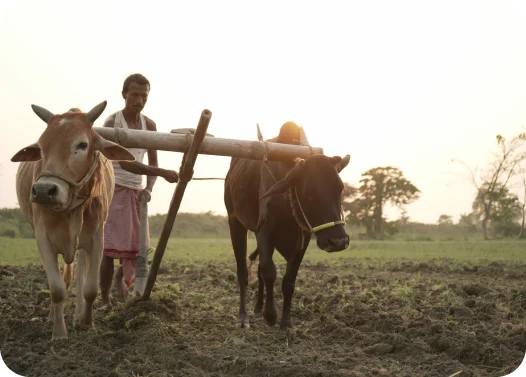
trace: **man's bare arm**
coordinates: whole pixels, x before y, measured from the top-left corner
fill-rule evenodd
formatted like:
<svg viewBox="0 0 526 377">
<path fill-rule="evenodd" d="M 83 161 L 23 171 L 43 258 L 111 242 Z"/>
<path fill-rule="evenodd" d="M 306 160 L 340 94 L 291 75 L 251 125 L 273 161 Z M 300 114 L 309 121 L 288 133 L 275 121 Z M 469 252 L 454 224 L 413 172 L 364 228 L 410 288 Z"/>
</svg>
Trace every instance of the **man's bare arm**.
<svg viewBox="0 0 526 377">
<path fill-rule="evenodd" d="M 148 158 L 148 163 L 149 165 L 154 167 L 158 167 L 158 161 L 157 150 L 155 149 L 149 149 L 147 150 Z M 153 189 L 153 187 L 157 179 L 157 176 L 147 176 L 147 180 L 146 189 L 148 189 L 151 193 Z M 153 131 L 157 131 L 155 122 L 154 121 L 149 119 L 150 118 L 146 118 L 146 126 L 148 130 Z"/>
<path fill-rule="evenodd" d="M 158 167 L 157 159 L 155 155 L 155 165 L 149 164 L 147 165 L 143 163 L 137 161 L 131 162 L 126 162 L 120 161 L 119 164 L 121 168 L 127 171 L 136 174 L 145 175 L 149 176 L 147 179 L 151 179 L 150 177 L 154 177 L 156 179 L 157 176 L 161 176 L 169 181 L 173 181 L 173 175 L 171 171 L 164 169 Z M 105 123 L 103 127 L 114 128 L 115 124 L 115 116 L 111 116 Z M 148 150 L 149 163 L 150 161 L 150 150 Z"/>
</svg>

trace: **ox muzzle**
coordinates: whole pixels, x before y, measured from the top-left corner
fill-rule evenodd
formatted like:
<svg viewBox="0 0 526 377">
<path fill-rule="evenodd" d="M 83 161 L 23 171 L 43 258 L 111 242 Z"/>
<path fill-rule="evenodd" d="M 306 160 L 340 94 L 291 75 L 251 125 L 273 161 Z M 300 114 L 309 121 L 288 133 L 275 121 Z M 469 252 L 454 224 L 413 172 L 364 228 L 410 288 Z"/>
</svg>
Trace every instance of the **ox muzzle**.
<svg viewBox="0 0 526 377">
<path fill-rule="evenodd" d="M 338 252 L 344 250 L 348 248 L 350 243 L 350 239 L 348 235 L 343 236 L 345 237 L 340 237 L 336 238 L 334 237 L 323 239 L 317 237 L 317 244 L 319 248 L 327 252 Z"/>
<path fill-rule="evenodd" d="M 69 191 L 69 186 L 63 182 L 53 178 L 49 178 L 45 177 L 32 184 L 30 198 L 32 202 L 47 208 L 52 207 L 62 207 L 66 205 L 68 201 Z"/>
</svg>

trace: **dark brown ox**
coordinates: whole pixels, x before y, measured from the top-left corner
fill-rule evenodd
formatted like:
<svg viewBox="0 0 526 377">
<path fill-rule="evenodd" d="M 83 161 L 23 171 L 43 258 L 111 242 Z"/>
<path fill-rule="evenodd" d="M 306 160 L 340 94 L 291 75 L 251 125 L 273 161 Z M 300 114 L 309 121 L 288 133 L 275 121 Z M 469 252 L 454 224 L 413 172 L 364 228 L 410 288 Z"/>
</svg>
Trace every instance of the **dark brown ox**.
<svg viewBox="0 0 526 377">
<path fill-rule="evenodd" d="M 103 227 L 114 191 L 113 168 L 110 161 L 134 161 L 133 155 L 126 149 L 99 136 L 92 128 L 94 122 L 106 108 L 106 101 L 86 113 L 71 111 L 61 115 L 54 115 L 46 109 L 33 105 L 33 110 L 48 125 L 36 144 L 28 145 L 13 156 L 12 162 L 21 162 L 17 173 L 16 186 L 19 205 L 26 219 L 34 230 L 39 251 L 46 271 L 51 297 L 51 307 L 50 316 L 53 320 L 52 339 L 66 339 L 67 335 L 63 312 L 66 295 L 66 284 L 60 274 L 58 266 L 58 254 L 62 255 L 65 263 L 69 265 L 74 261 L 75 251 L 79 249 L 76 281 L 77 303 L 73 321 L 76 325 L 93 327 L 93 305 L 98 289 L 98 274 L 103 245 Z"/>
<path fill-rule="evenodd" d="M 262 315 L 269 325 L 275 325 L 277 321 L 277 312 L 274 297 L 274 285 L 276 278 L 276 269 L 272 259 L 275 248 L 287 260 L 287 269 L 282 281 L 283 307 L 280 329 L 292 328 L 291 309 L 291 301 L 294 291 L 296 276 L 312 234 L 315 233 L 318 247 L 328 252 L 334 252 L 346 249 L 349 244 L 349 238 L 345 231 L 342 220 L 341 199 L 343 184 L 338 173 L 347 166 L 350 156 L 344 158 L 313 155 L 307 159 L 288 162 L 264 162 L 233 157 L 226 177 L 224 199 L 227 210 L 232 243 L 237 264 L 237 273 L 240 290 L 240 304 L 237 327 L 242 328 L 249 328 L 249 319 L 246 309 L 246 292 L 248 283 L 247 254 L 247 230 L 253 231 L 256 235 L 259 256 L 258 277 L 259 288 L 255 310 L 256 315 Z M 273 142 L 295 143 L 295 132 L 284 131 Z M 300 141 L 304 144 L 308 143 L 302 128 L 298 128 L 301 133 Z M 295 126 L 286 123 L 281 128 L 288 128 L 293 130 Z M 282 134 L 287 135 L 286 140 L 280 139 Z"/>
</svg>

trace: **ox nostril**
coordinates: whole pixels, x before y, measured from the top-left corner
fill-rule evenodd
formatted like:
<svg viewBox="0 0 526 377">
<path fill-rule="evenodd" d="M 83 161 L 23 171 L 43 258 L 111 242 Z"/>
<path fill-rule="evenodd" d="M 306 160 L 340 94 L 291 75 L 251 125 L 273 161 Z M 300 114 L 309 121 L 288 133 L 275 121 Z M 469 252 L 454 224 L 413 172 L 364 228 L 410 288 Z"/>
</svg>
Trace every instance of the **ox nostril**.
<svg viewBox="0 0 526 377">
<path fill-rule="evenodd" d="M 34 186 L 32 186 L 31 193 L 31 198 L 34 199 L 36 198 L 37 194 L 36 190 Z"/>
<path fill-rule="evenodd" d="M 338 238 L 334 239 L 336 238 L 331 238 L 330 240 L 329 238 L 329 243 L 335 246 L 336 246 L 340 245 L 342 240 Z"/>
<path fill-rule="evenodd" d="M 54 185 L 48 190 L 47 195 L 50 197 L 55 197 L 57 194 L 57 186 Z"/>
<path fill-rule="evenodd" d="M 347 248 L 349 244 L 349 239 L 348 237 L 344 237 L 344 238 L 329 239 L 328 242 L 329 246 L 330 246 L 335 250 L 342 250 Z"/>
</svg>

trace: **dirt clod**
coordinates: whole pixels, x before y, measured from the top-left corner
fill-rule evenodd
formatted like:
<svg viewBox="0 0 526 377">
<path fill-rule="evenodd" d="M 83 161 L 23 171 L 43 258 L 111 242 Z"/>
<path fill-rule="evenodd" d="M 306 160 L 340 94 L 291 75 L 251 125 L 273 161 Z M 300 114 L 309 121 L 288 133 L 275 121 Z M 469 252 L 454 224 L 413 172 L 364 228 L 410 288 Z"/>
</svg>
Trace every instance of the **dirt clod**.
<svg viewBox="0 0 526 377">
<path fill-rule="evenodd" d="M 363 351 L 368 354 L 378 355 L 382 355 L 390 353 L 394 348 L 394 346 L 390 344 L 384 343 L 378 343 L 367 348 Z"/>
<path fill-rule="evenodd" d="M 472 314 L 471 310 L 467 307 L 461 306 L 451 306 L 449 309 L 449 314 L 450 314 L 457 318 L 469 317 L 473 315 Z"/>
<path fill-rule="evenodd" d="M 467 293 L 468 295 L 472 295 L 477 296 L 481 294 L 487 293 L 489 290 L 486 288 L 476 284 L 468 284 L 470 285 L 465 285 L 462 287 L 463 291 Z"/>
</svg>

